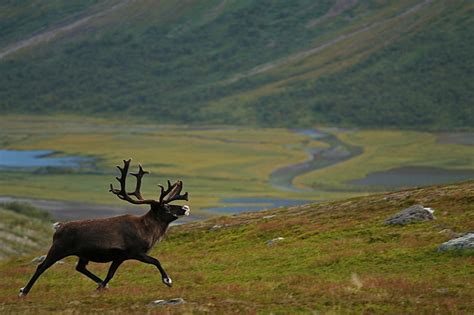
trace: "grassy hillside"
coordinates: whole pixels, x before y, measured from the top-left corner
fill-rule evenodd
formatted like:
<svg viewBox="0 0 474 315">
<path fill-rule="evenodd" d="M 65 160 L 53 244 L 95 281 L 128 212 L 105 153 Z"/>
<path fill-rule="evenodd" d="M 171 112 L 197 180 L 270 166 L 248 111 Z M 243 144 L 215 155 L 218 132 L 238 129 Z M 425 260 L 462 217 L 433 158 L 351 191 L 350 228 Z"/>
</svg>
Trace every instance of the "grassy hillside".
<svg viewBox="0 0 474 315">
<path fill-rule="evenodd" d="M 25 0 L 21 1 L 3 1 L 0 5 L 0 45 L 6 46 L 20 40 L 30 37 L 32 34 L 44 31 L 54 26 L 66 23 L 78 18 L 82 12 L 82 14 L 86 13 L 87 9 L 99 3 L 107 1 L 101 0 L 93 0 L 71 1 L 66 2 L 57 0 L 48 1 L 34 0 Z"/>
<path fill-rule="evenodd" d="M 104 14 L 97 14 L 75 26 L 74 21 L 83 17 L 84 13 L 70 17 L 71 27 L 60 31 L 49 39 L 13 52 L 0 59 L 0 112 L 45 113 L 77 113 L 110 116 L 133 115 L 156 121 L 198 123 L 226 123 L 271 126 L 311 125 L 317 123 L 368 126 L 391 126 L 440 129 L 469 128 L 474 125 L 472 107 L 473 92 L 474 38 L 472 34 L 474 3 L 463 1 L 348 1 L 238 1 L 226 0 L 176 1 L 121 1 L 122 7 L 111 10 L 112 2 L 101 2 Z M 28 37 L 20 18 L 7 19 L 15 36 Z M 27 14 L 29 8 L 6 3 L 6 8 L 15 18 Z M 44 11 L 70 12 L 73 6 L 52 2 Z M 73 7 L 78 12 L 94 1 L 86 1 Z M 0 52 L 8 51 L 11 42 L 0 45 Z"/>
<path fill-rule="evenodd" d="M 31 257 L 17 258 L 0 262 L 0 274 L 4 280 L 0 284 L 0 312 L 7 313 L 85 312 L 152 313 L 255 313 L 306 313 L 313 311 L 325 313 L 468 314 L 474 309 L 474 298 L 472 265 L 474 261 L 473 252 L 436 252 L 437 246 L 457 234 L 474 230 L 474 181 L 455 185 L 424 188 L 318 204 L 224 217 L 173 227 L 164 241 L 151 254 L 158 257 L 174 281 L 174 287 L 170 289 L 163 285 L 155 268 L 135 262 L 127 262 L 119 269 L 108 291 L 101 293 L 95 292 L 93 283 L 74 270 L 75 259 L 67 259 L 65 264 L 54 266 L 41 277 L 27 299 L 21 300 L 16 296 L 19 288 L 24 285 L 34 270 L 34 266 L 26 265 Z M 386 218 L 406 207 L 418 203 L 434 208 L 436 217 L 435 221 L 409 225 L 404 227 L 382 225 Z M 151 300 L 182 297 L 188 303 L 178 306 L 150 307 Z M 92 264 L 90 269 L 103 276 L 107 266 Z M 271 245 L 266 242 L 279 237 L 284 238 Z"/>
<path fill-rule="evenodd" d="M 40 210 L 28 204 L 13 202 L 8 203 L 0 203 L 0 259 L 7 257 L 15 256 L 47 248 L 51 236 L 53 232 L 51 225 L 51 218 L 48 213 Z"/>
</svg>

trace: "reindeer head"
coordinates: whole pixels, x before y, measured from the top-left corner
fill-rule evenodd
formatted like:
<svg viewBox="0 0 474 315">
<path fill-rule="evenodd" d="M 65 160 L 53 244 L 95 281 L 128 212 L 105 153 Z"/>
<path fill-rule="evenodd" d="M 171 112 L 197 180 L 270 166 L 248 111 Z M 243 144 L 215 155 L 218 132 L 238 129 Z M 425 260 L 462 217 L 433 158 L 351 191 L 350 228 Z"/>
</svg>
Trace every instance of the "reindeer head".
<svg viewBox="0 0 474 315">
<path fill-rule="evenodd" d="M 190 209 L 187 205 L 182 206 L 178 205 L 170 205 L 171 202 L 178 200 L 188 200 L 188 193 L 181 194 L 183 184 L 181 180 L 173 184 L 168 180 L 168 186 L 166 190 L 162 185 L 159 185 L 161 192 L 159 200 L 147 199 L 143 198 L 140 191 L 142 177 L 149 172 L 143 170 L 142 166 L 140 164 L 138 173 L 129 173 L 136 177 L 136 186 L 134 192 L 126 192 L 126 178 L 131 160 L 131 159 L 128 160 L 124 160 L 124 167 L 117 166 L 121 173 L 121 177 L 116 177 L 120 184 L 120 189 L 115 189 L 111 183 L 109 191 L 117 195 L 120 199 L 125 200 L 133 204 L 149 204 L 157 217 L 167 223 L 169 223 L 184 215 L 189 215 Z M 132 198 L 133 195 L 136 198 Z"/>
</svg>

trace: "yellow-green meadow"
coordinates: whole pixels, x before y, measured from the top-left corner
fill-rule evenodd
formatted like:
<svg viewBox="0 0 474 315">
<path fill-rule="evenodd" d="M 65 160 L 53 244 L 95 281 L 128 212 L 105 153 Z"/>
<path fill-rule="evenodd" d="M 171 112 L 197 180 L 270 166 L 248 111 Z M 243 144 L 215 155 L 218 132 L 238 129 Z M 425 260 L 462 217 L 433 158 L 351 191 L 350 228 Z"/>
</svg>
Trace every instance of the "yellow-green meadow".
<svg viewBox="0 0 474 315">
<path fill-rule="evenodd" d="M 334 164 L 300 174 L 293 179 L 293 186 L 283 189 L 272 184 L 269 179 L 274 170 L 303 163 L 311 158 L 311 152 L 322 152 L 330 146 L 324 139 L 317 139 L 305 133 L 281 128 L 256 128 L 233 126 L 220 126 L 198 127 L 183 125 L 165 125 L 123 120 L 109 120 L 89 117 L 67 116 L 52 117 L 7 115 L 0 118 L 1 130 L 0 149 L 15 150 L 52 150 L 55 156 L 79 156 L 92 158 L 93 163 L 78 169 L 65 169 L 43 168 L 32 170 L 2 168 L 0 180 L 1 195 L 108 204 L 120 204 L 119 200 L 108 192 L 109 184 L 114 183 L 117 172 L 114 165 L 121 164 L 123 159 L 132 158 L 132 166 L 136 168 L 139 163 L 152 173 L 144 179 L 143 191 L 146 196 L 155 196 L 158 192 L 157 183 L 165 184 L 167 179 L 183 180 L 194 210 L 198 213 L 207 208 L 222 206 L 221 200 L 227 198 L 267 198 L 313 200 L 339 199 L 367 193 L 374 190 L 384 190 L 384 187 L 368 187 L 348 184 L 352 180 L 359 179 L 374 171 L 383 171 L 405 166 L 428 166 L 451 170 L 461 169 L 474 170 L 474 146 L 438 142 L 436 134 L 412 131 L 346 130 L 323 128 L 314 128 L 337 137 L 338 144 L 331 144 L 336 150 L 344 146 L 357 148 L 358 152 Z"/>
</svg>

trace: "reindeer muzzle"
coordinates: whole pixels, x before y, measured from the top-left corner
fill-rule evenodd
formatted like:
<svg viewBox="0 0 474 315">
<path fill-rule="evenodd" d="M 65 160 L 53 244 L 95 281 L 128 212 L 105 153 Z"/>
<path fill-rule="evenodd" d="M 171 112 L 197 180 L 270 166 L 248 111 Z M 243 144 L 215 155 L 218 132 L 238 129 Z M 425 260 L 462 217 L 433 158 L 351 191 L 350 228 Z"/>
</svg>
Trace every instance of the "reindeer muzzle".
<svg viewBox="0 0 474 315">
<path fill-rule="evenodd" d="M 186 205 L 185 204 L 182 208 L 183 212 L 184 211 L 182 215 L 189 216 L 190 212 L 190 207 Z"/>
</svg>

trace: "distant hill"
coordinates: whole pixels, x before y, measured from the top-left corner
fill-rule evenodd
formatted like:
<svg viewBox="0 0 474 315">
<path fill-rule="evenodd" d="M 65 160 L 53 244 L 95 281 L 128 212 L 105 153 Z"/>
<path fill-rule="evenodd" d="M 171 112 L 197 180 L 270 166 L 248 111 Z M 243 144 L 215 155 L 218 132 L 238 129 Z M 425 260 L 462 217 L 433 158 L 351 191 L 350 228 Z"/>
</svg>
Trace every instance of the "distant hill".
<svg viewBox="0 0 474 315">
<path fill-rule="evenodd" d="M 0 112 L 39 113 L 73 113 L 103 115 L 130 116 L 165 122 L 246 124 L 264 126 L 305 126 L 319 123 L 371 127 L 385 126 L 407 128 L 438 129 L 461 129 L 474 127 L 474 2 L 433 0 L 375 1 L 339 0 L 334 1 L 286 0 L 128 1 L 82 1 L 80 5 L 56 1 L 45 2 L 28 0 L 19 5 L 14 2 L 0 5 Z"/>
</svg>

